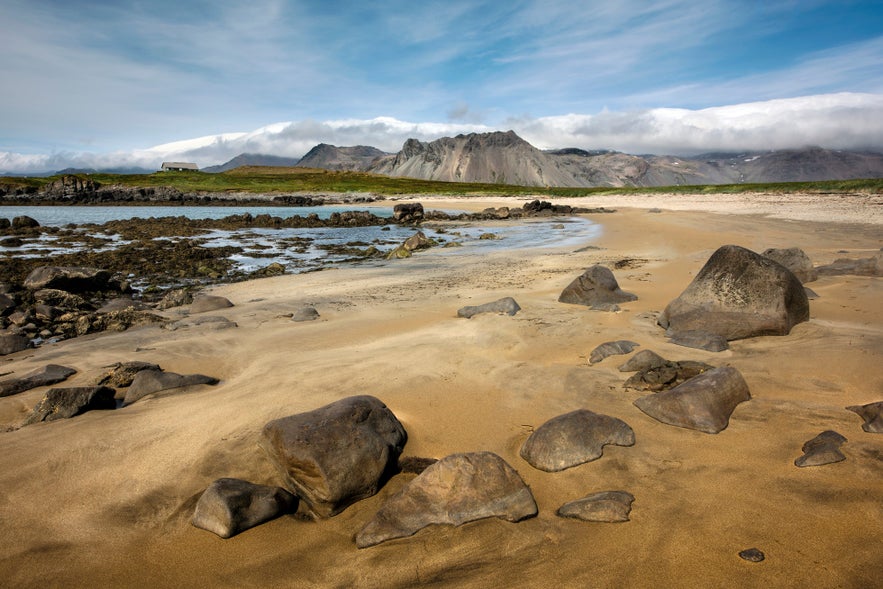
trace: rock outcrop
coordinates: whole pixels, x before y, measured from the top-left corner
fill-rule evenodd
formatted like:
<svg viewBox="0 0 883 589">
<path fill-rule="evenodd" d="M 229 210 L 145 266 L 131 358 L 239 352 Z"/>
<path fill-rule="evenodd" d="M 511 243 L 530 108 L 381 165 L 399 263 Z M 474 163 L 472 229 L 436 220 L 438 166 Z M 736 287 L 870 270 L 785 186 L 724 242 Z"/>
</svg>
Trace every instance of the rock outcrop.
<svg viewBox="0 0 883 589">
<path fill-rule="evenodd" d="M 0 382 L 0 397 L 12 395 L 38 387 L 56 384 L 65 380 L 69 377 L 77 372 L 75 369 L 55 364 L 49 364 L 42 368 L 31 372 L 19 378 L 11 379 Z"/>
<path fill-rule="evenodd" d="M 357 396 L 343 399 L 315 410 L 275 420 L 265 425 L 259 442 L 281 473 L 286 487 L 301 499 L 304 510 L 314 517 L 327 518 L 339 513 L 352 503 L 375 494 L 397 467 L 398 458 L 407 440 L 405 429 L 392 412 L 377 398 L 370 396 Z"/>
<path fill-rule="evenodd" d="M 199 295 L 194 298 L 189 310 L 193 314 L 202 313 L 219 310 L 232 307 L 233 303 L 226 298 L 221 296 L 211 295 Z"/>
<path fill-rule="evenodd" d="M 95 387 L 56 388 L 49 390 L 24 421 L 23 425 L 28 425 L 40 422 L 46 422 L 73 417 L 92 410 L 111 410 L 116 407 L 115 396 L 115 390 L 109 387 L 99 386 Z"/>
<path fill-rule="evenodd" d="M 537 505 L 530 490 L 515 470 L 498 455 L 488 452 L 451 455 L 429 466 L 420 474 L 387 500 L 377 513 L 355 537 L 358 548 L 366 548 L 392 539 L 408 537 L 427 526 L 435 524 L 459 525 L 484 518 L 497 517 L 512 522 L 535 516 L 537 512 Z"/>
<path fill-rule="evenodd" d="M 717 334 L 728 341 L 764 335 L 787 335 L 795 324 L 809 320 L 809 304 L 802 285 L 790 270 L 774 261 L 739 246 L 728 245 L 720 248 L 712 255 L 685 291 L 669 304 L 659 318 L 659 324 L 671 334 L 695 330 Z"/>
<path fill-rule="evenodd" d="M 124 404 L 129 405 L 148 395 L 163 391 L 197 385 L 215 385 L 220 381 L 216 378 L 200 374 L 181 375 L 176 373 L 148 369 L 139 371 L 134 376 L 124 398 Z"/>
</svg>

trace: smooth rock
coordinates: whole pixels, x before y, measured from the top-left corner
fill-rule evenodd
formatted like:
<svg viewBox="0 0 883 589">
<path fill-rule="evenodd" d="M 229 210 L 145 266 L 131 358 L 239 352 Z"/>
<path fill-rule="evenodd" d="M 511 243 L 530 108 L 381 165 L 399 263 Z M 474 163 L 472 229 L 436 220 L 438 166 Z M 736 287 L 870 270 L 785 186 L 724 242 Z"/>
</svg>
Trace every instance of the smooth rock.
<svg viewBox="0 0 883 589">
<path fill-rule="evenodd" d="M 809 319 L 809 304 L 803 286 L 790 270 L 776 262 L 739 246 L 729 245 L 720 248 L 712 255 L 687 288 L 667 306 L 657 322 L 671 335 L 696 330 L 717 334 L 728 341 L 764 335 L 787 335 L 793 326 Z"/>
<path fill-rule="evenodd" d="M 537 505 L 530 490 L 515 470 L 498 455 L 488 452 L 477 452 L 451 455 L 431 465 L 386 501 L 377 513 L 356 535 L 356 545 L 361 549 L 393 539 L 411 536 L 426 526 L 444 524 L 458 526 L 468 522 L 495 516 L 513 523 L 537 514 Z"/>
<path fill-rule="evenodd" d="M 303 307 L 294 312 L 292 316 L 291 320 L 295 322 L 300 322 L 313 321 L 319 319 L 320 315 L 316 309 L 312 307 Z"/>
<path fill-rule="evenodd" d="M 731 367 L 719 367 L 703 373 L 667 391 L 645 396 L 635 400 L 634 404 L 646 414 L 663 423 L 709 433 L 718 433 L 728 426 L 729 418 L 738 404 L 751 399 L 747 384 L 739 371 Z"/>
<path fill-rule="evenodd" d="M 33 228 L 40 227 L 39 222 L 31 217 L 23 215 L 21 216 L 17 216 L 12 219 L 11 226 L 14 229 L 18 229 Z"/>
<path fill-rule="evenodd" d="M 226 298 L 221 296 L 209 295 L 201 295 L 194 298 L 189 311 L 194 314 L 218 310 L 234 306 L 233 303 Z"/>
<path fill-rule="evenodd" d="M 315 410 L 271 421 L 263 427 L 260 443 L 282 475 L 285 486 L 302 500 L 302 507 L 314 517 L 327 518 L 339 513 L 352 503 L 375 494 L 397 467 L 398 459 L 408 438 L 404 428 L 392 412 L 377 398 L 365 395 L 346 398 Z"/>
<path fill-rule="evenodd" d="M 591 494 L 581 499 L 564 504 L 557 510 L 556 514 L 561 517 L 579 519 L 584 521 L 616 523 L 629 521 L 629 516 L 634 498 L 630 493 L 623 491 L 605 491 Z"/>
<path fill-rule="evenodd" d="M 845 408 L 859 415 L 864 421 L 862 428 L 865 432 L 872 433 L 883 433 L 883 401 L 879 401 L 860 406 L 850 406 Z"/>
<path fill-rule="evenodd" d="M 788 269 L 803 283 L 815 281 L 818 277 L 818 273 L 814 267 L 812 261 L 804 251 L 796 247 L 790 248 L 770 248 L 764 251 L 762 255 L 780 264 Z"/>
<path fill-rule="evenodd" d="M 621 372 L 634 372 L 652 369 L 665 365 L 668 361 L 656 353 L 650 350 L 641 350 L 617 369 Z"/>
<path fill-rule="evenodd" d="M 727 350 L 729 347 L 728 342 L 725 336 L 703 330 L 687 330 L 689 331 L 676 332 L 672 333 L 669 341 L 674 344 L 695 349 L 701 349 L 712 352 L 719 352 Z"/>
<path fill-rule="evenodd" d="M 0 356 L 11 354 L 27 349 L 30 345 L 30 341 L 27 337 L 11 333 L 0 334 Z"/>
<path fill-rule="evenodd" d="M 804 454 L 795 460 L 794 464 L 799 467 L 818 466 L 839 462 L 847 459 L 840 450 L 843 443 L 847 442 L 846 438 L 840 434 L 832 430 L 828 430 L 821 433 L 812 439 L 803 444 L 801 449 Z"/>
<path fill-rule="evenodd" d="M 51 421 L 73 417 L 92 410 L 110 410 L 116 408 L 115 395 L 115 390 L 109 387 L 99 386 L 95 387 L 53 388 L 48 391 L 25 420 L 23 425 L 28 425 L 44 421 Z"/>
<path fill-rule="evenodd" d="M 521 308 L 515 300 L 511 297 L 505 297 L 495 301 L 475 306 L 465 306 L 458 310 L 458 317 L 466 318 L 470 318 L 477 314 L 486 313 L 490 313 L 505 314 L 513 317 Z"/>
<path fill-rule="evenodd" d="M 134 377 L 124 399 L 124 404 L 129 405 L 148 395 L 161 391 L 202 384 L 215 385 L 220 381 L 216 378 L 199 374 L 182 375 L 177 373 L 154 370 L 140 370 Z"/>
<path fill-rule="evenodd" d="M 191 522 L 193 526 L 206 530 L 226 539 L 294 510 L 298 503 L 298 499 L 286 490 L 278 487 L 260 485 L 233 478 L 222 478 L 213 482 L 203 493 L 198 501 Z"/>
<path fill-rule="evenodd" d="M 614 417 L 595 413 L 584 408 L 551 419 L 539 427 L 532 433 L 521 447 L 520 456 L 535 468 L 548 472 L 555 472 L 601 458 L 604 445 L 632 446 L 635 442 L 635 436 L 631 427 L 623 421 Z"/>
<path fill-rule="evenodd" d="M 640 344 L 626 340 L 620 340 L 602 343 L 591 351 L 589 359 L 589 364 L 595 364 L 600 362 L 611 355 L 622 355 L 630 353 Z"/>
<path fill-rule="evenodd" d="M 42 368 L 33 371 L 19 378 L 10 379 L 0 382 L 0 397 L 12 395 L 41 386 L 47 386 L 61 382 L 77 372 L 75 369 L 55 364 L 49 364 Z"/>
<path fill-rule="evenodd" d="M 611 270 L 605 266 L 595 265 L 588 269 L 565 288 L 559 297 L 558 301 L 563 303 L 576 304 L 594 307 L 637 300 L 638 296 L 621 290 Z"/>
<path fill-rule="evenodd" d="M 750 548 L 739 552 L 739 557 L 746 561 L 753 562 L 761 562 L 765 560 L 765 556 L 763 552 L 756 548 Z"/>
<path fill-rule="evenodd" d="M 72 293 L 81 293 L 107 290 L 109 286 L 110 273 L 106 270 L 97 268 L 85 267 L 40 266 L 34 269 L 23 281 L 23 286 L 29 290 L 48 289 L 54 289 Z"/>
<path fill-rule="evenodd" d="M 161 371 L 160 365 L 141 361 L 130 361 L 128 362 L 118 362 L 105 367 L 107 371 L 96 379 L 96 385 L 104 385 L 114 387 L 129 387 L 137 374 L 143 370 Z"/>
</svg>

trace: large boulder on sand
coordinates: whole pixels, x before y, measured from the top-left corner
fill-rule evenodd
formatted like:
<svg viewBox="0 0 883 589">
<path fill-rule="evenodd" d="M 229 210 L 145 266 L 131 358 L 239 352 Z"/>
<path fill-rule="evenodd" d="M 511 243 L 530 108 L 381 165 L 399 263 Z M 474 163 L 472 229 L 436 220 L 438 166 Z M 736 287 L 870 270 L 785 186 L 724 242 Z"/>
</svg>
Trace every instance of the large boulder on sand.
<svg viewBox="0 0 883 589">
<path fill-rule="evenodd" d="M 818 273 L 814 267 L 812 261 L 804 251 L 796 247 L 790 248 L 769 248 L 763 252 L 763 256 L 773 260 L 787 268 L 803 283 L 814 281 L 818 279 Z"/>
<path fill-rule="evenodd" d="M 468 522 L 495 516 L 513 522 L 537 515 L 537 506 L 532 494 L 517 472 L 498 455 L 488 452 L 477 452 L 451 455 L 429 466 L 420 474 L 387 500 L 377 513 L 355 537 L 358 548 L 369 547 L 391 539 L 409 537 L 424 527 L 434 524 L 460 525 Z"/>
<path fill-rule="evenodd" d="M 564 289 L 559 297 L 559 302 L 602 308 L 619 303 L 637 300 L 636 295 L 622 291 L 612 272 L 609 268 L 596 264 L 588 269 L 573 281 Z"/>
<path fill-rule="evenodd" d="M 667 424 L 709 433 L 718 433 L 728 426 L 729 418 L 738 404 L 750 399 L 749 389 L 741 374 L 733 367 L 719 367 L 703 373 L 667 391 L 644 396 L 634 401 L 635 405 L 650 417 Z"/>
<path fill-rule="evenodd" d="M 298 502 L 297 498 L 287 491 L 279 487 L 260 485 L 233 478 L 222 478 L 213 482 L 203 493 L 198 501 L 191 522 L 193 526 L 209 531 L 225 539 L 294 510 Z"/>
<path fill-rule="evenodd" d="M 520 456 L 537 469 L 549 472 L 556 472 L 600 458 L 603 452 L 603 447 L 608 444 L 623 446 L 632 446 L 635 442 L 635 435 L 631 427 L 623 421 L 614 417 L 595 413 L 584 408 L 551 419 L 535 430 L 522 446 Z"/>
<path fill-rule="evenodd" d="M 729 245 L 720 248 L 712 255 L 684 292 L 667 306 L 657 322 L 672 333 L 696 330 L 710 332 L 732 340 L 764 335 L 787 335 L 795 324 L 809 320 L 809 304 L 803 286 L 791 271 L 774 261 L 739 246 Z"/>
<path fill-rule="evenodd" d="M 260 442 L 282 475 L 286 487 L 303 500 L 302 506 L 311 516 L 324 518 L 335 515 L 356 501 L 374 495 L 389 476 L 396 471 L 398 459 L 408 438 L 405 429 L 392 412 L 379 400 L 371 396 L 356 396 L 343 399 L 315 410 L 274 420 L 264 426 Z"/>
<path fill-rule="evenodd" d="M 190 312 L 194 314 L 218 310 L 234 306 L 233 303 L 226 298 L 221 296 L 211 295 L 200 295 L 195 297 L 190 308 Z"/>
</svg>

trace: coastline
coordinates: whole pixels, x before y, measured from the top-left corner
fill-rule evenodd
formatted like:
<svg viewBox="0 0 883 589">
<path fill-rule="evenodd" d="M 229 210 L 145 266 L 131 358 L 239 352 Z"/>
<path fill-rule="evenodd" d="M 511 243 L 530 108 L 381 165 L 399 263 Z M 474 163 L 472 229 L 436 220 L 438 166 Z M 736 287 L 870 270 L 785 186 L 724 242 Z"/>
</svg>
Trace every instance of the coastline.
<svg viewBox="0 0 883 589">
<path fill-rule="evenodd" d="M 600 586 L 722 586 L 738 579 L 741 586 L 866 586 L 874 582 L 879 556 L 879 482 L 883 469 L 883 437 L 861 431 L 859 418 L 842 408 L 883 399 L 883 288 L 879 278 L 831 275 L 808 285 L 821 296 L 811 303 L 811 321 L 796 326 L 790 335 L 738 341 L 718 354 L 671 345 L 655 322 L 655 314 L 682 291 L 715 248 L 733 242 L 758 252 L 770 247 L 802 247 L 817 266 L 841 257 L 868 257 L 881 249 L 881 196 L 831 205 L 815 199 L 770 197 L 749 207 L 749 197 L 690 201 L 685 195 L 562 198 L 556 203 L 617 208 L 617 214 L 589 217 L 603 226 L 602 235 L 579 247 L 437 256 L 431 250 L 381 267 L 344 268 L 215 286 L 209 290 L 236 303 L 221 313 L 240 327 L 220 331 L 198 326 L 171 332 L 152 327 L 76 339 L 3 358 L 2 369 L 23 373 L 54 361 L 80 370 L 65 386 L 81 386 L 111 362 L 145 359 L 174 372 L 211 374 L 222 383 L 146 399 L 119 411 L 91 412 L 76 418 L 0 433 L 0 486 L 5 489 L 3 525 L 16 541 L 0 547 L 0 572 L 14 586 L 228 586 L 403 587 L 424 584 L 465 587 L 595 583 Z M 280 484 L 255 440 L 265 422 L 355 394 L 376 395 L 391 408 L 409 431 L 404 456 L 440 458 L 453 452 L 488 450 L 501 454 L 529 484 L 539 504 L 540 516 L 517 524 L 488 519 L 456 528 L 435 527 L 375 548 L 357 550 L 351 537 L 411 475 L 396 475 L 381 492 L 325 522 L 307 523 L 286 516 L 225 541 L 188 524 L 195 498 L 214 478 L 234 476 L 266 484 Z M 738 407 L 726 431 L 710 435 L 659 424 L 631 406 L 638 393 L 622 389 L 621 356 L 588 367 L 585 357 L 597 344 L 627 338 L 672 359 L 691 359 L 738 367 L 749 384 L 753 400 Z M 638 443 L 632 448 L 606 447 L 602 459 L 557 474 L 535 471 L 517 455 L 528 432 L 553 416 L 581 407 L 619 417 L 634 427 Z M 562 288 L 593 263 L 611 264 L 627 258 L 633 262 L 613 272 L 623 289 L 640 297 L 616 314 L 556 302 Z M 567 521 L 553 515 L 559 505 L 592 491 L 623 488 L 636 496 L 630 523 L 610 525 Z M 847 461 L 810 470 L 793 467 L 802 443 L 827 428 L 845 434 Z M 455 317 L 458 307 L 490 301 L 512 295 L 523 308 L 516 316 Z M 0 423 L 9 424 L 23 416 L 45 392 L 43 388 L 0 399 Z M 514 199 L 418 198 L 425 208 L 508 206 Z M 296 325 L 284 315 L 307 303 L 320 311 L 320 321 Z M 736 553 L 755 545 L 768 554 L 764 564 L 745 563 Z"/>
</svg>

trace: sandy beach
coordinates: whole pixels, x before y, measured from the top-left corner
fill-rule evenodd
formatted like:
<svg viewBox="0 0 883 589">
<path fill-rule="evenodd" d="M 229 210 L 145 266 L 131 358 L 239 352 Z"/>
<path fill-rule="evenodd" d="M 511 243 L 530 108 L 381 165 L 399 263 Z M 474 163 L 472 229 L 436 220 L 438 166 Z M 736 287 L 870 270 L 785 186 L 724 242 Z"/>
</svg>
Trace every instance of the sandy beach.
<svg viewBox="0 0 883 589">
<path fill-rule="evenodd" d="M 811 318 L 786 336 L 733 341 L 728 351 L 714 353 L 670 344 L 655 319 L 720 245 L 737 244 L 758 252 L 771 247 L 801 247 L 817 265 L 875 255 L 883 245 L 883 196 L 726 195 L 704 196 L 636 195 L 567 199 L 567 204 L 616 208 L 616 213 L 587 216 L 604 227 L 599 237 L 579 247 L 503 250 L 487 255 L 430 250 L 378 267 L 339 268 L 213 287 L 210 293 L 227 297 L 236 306 L 216 312 L 239 325 L 218 331 L 207 324 L 171 331 L 157 327 L 86 336 L 0 358 L 0 373 L 22 374 L 53 362 L 79 371 L 61 387 L 88 385 L 111 363 L 141 359 L 182 374 L 200 373 L 220 378 L 220 384 L 155 395 L 117 411 L 93 411 L 74 418 L 14 429 L 45 393 L 47 386 L 0 400 L 0 443 L 0 578 L 11 587 L 883 587 L 883 435 L 863 432 L 859 416 L 843 408 L 883 400 L 883 283 L 878 277 L 830 276 L 808 284 L 820 297 L 810 302 Z M 375 496 L 355 504 L 334 518 L 312 523 L 288 515 L 225 540 L 189 524 L 197 498 L 213 480 L 228 476 L 279 486 L 279 477 L 258 442 L 262 426 L 273 419 L 314 409 L 344 397 L 367 394 L 378 397 L 394 412 L 409 433 L 403 456 L 441 458 L 453 453 L 485 450 L 497 453 L 518 471 L 535 496 L 540 515 L 516 524 L 490 518 L 458 527 L 430 526 L 412 537 L 358 550 L 352 538 L 390 496 L 415 475 L 398 474 Z M 600 343 L 627 338 L 671 360 L 696 360 L 739 369 L 753 398 L 737 407 L 726 430 L 716 435 L 661 424 L 632 405 L 644 393 L 623 388 L 622 355 L 589 366 L 587 356 Z M 601 459 L 554 474 L 535 470 L 518 453 L 529 433 L 550 418 L 580 408 L 618 417 L 635 429 L 634 447 L 607 446 Z M 614 314 L 557 302 L 561 290 L 593 263 L 609 265 L 622 288 L 639 297 Z M 554 515 L 559 505 L 597 491 L 615 489 L 635 495 L 630 522 L 613 524 L 569 521 Z M 805 469 L 793 465 L 804 443 L 826 429 L 845 435 L 844 462 Z M 523 309 L 515 316 L 488 314 L 458 319 L 457 309 L 512 296 Z M 457 207 L 521 206 L 521 200 L 455 200 Z M 306 304 L 318 309 L 319 321 L 292 323 L 289 314 Z M 753 546 L 766 553 L 763 563 L 746 562 L 737 553 Z M 451 207 L 451 200 L 421 198 L 426 208 Z M 171 320 L 183 317 L 184 307 L 165 311 Z"/>
</svg>

